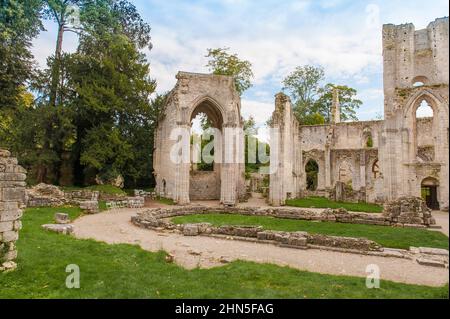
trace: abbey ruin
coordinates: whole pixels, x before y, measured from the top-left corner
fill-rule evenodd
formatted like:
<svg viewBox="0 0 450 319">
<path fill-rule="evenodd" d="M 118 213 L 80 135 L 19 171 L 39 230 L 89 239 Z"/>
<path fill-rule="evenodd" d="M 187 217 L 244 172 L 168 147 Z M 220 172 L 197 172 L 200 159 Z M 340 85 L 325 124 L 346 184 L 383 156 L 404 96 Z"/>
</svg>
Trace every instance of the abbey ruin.
<svg viewBox="0 0 450 319">
<path fill-rule="evenodd" d="M 276 94 L 275 109 L 272 119 L 272 129 L 277 132 L 278 147 L 271 147 L 271 165 L 275 166 L 270 175 L 269 203 L 275 206 L 285 205 L 286 199 L 317 195 L 345 201 L 383 202 L 407 196 L 425 197 L 429 208 L 448 210 L 449 132 L 449 36 L 449 18 L 434 20 L 426 29 L 418 30 L 411 24 L 383 26 L 384 94 L 384 120 L 370 121 L 344 122 L 340 120 L 339 92 L 335 92 L 334 97 L 331 123 L 324 125 L 301 126 L 293 114 L 289 97 L 282 93 Z M 243 134 L 227 134 L 228 129 L 241 129 L 244 123 L 240 113 L 240 99 L 234 87 L 233 79 L 225 76 L 198 74 L 180 72 L 177 76 L 178 82 L 171 92 L 156 134 L 154 171 L 157 183 L 156 192 L 161 196 L 171 198 L 179 204 L 186 204 L 195 199 L 219 199 L 223 205 L 235 205 L 245 192 Z M 213 171 L 198 173 L 191 169 L 191 149 L 188 147 L 173 154 L 174 145 L 184 139 L 189 144 L 189 133 L 172 133 L 178 129 L 189 132 L 192 119 L 200 112 L 206 113 L 213 126 L 222 132 L 221 138 L 214 138 L 215 162 Z M 417 118 L 416 111 L 424 102 L 431 106 L 433 117 Z M 227 149 L 235 161 L 227 161 Z M 316 169 L 312 174 L 308 170 L 312 167 Z"/>
</svg>

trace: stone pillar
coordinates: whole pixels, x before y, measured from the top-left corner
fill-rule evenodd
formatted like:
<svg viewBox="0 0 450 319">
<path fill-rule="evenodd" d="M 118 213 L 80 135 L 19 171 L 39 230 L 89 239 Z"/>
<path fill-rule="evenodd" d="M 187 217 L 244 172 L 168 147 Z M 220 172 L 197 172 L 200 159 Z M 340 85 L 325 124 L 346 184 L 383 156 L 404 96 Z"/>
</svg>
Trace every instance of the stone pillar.
<svg viewBox="0 0 450 319">
<path fill-rule="evenodd" d="M 325 187 L 326 189 L 330 189 L 331 187 L 331 152 L 330 147 L 331 146 L 327 145 L 325 147 Z"/>
<path fill-rule="evenodd" d="M 341 113 L 340 109 L 339 92 L 337 88 L 334 88 L 332 92 L 333 96 L 332 107 L 332 117 L 331 121 L 333 124 L 342 122 L 341 121 L 341 117 L 340 113 Z"/>
<path fill-rule="evenodd" d="M 17 256 L 17 252 L 15 243 L 18 238 L 19 232 L 21 228 L 21 223 L 20 219 L 22 215 L 22 210 L 25 206 L 26 200 L 25 185 L 26 173 L 25 169 L 18 165 L 17 159 L 12 157 L 9 151 L 0 149 L 0 271 L 12 270 L 16 268 L 15 260 Z"/>
<path fill-rule="evenodd" d="M 175 184 L 174 201 L 179 205 L 186 205 L 190 203 L 189 193 L 190 173 L 190 166 L 191 162 L 190 151 L 190 125 L 185 123 L 179 123 L 179 127 L 181 130 L 181 142 L 182 144 L 181 153 L 179 153 L 178 162 L 175 169 Z"/>
<path fill-rule="evenodd" d="M 365 151 L 362 151 L 360 155 L 360 188 L 366 188 L 366 165 L 365 160 L 366 156 L 365 155 Z"/>
</svg>

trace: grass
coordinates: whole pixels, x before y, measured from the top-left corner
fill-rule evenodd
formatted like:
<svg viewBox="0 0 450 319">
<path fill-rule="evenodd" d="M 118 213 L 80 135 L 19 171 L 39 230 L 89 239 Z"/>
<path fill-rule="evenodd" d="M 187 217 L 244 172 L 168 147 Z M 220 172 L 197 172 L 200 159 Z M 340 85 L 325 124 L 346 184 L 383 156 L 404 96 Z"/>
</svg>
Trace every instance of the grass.
<svg viewBox="0 0 450 319">
<path fill-rule="evenodd" d="M 52 221 L 54 213 L 61 210 L 68 213 L 72 219 L 80 215 L 81 211 L 76 208 L 38 208 L 26 210 L 23 219 L 24 226 L 17 244 L 19 252 L 17 271 L 0 274 L 0 298 L 405 298 L 448 298 L 448 285 L 441 287 L 429 287 L 381 281 L 381 289 L 366 289 L 365 278 L 317 274 L 273 265 L 239 261 L 211 269 L 199 269 L 187 270 L 171 263 L 167 263 L 163 252 L 151 253 L 131 245 L 111 245 L 91 240 L 80 240 L 70 237 L 41 230 L 41 225 Z M 69 264 L 76 264 L 80 267 L 81 279 L 81 289 L 66 289 L 65 284 L 66 277 L 70 274 L 64 271 Z"/>
<path fill-rule="evenodd" d="M 157 197 L 156 200 L 157 201 L 160 203 L 168 205 L 175 205 L 175 203 L 172 199 L 161 197 Z"/>
<path fill-rule="evenodd" d="M 375 204 L 365 203 L 355 203 L 339 202 L 333 201 L 323 197 L 306 197 L 308 198 L 286 200 L 286 205 L 291 206 L 299 207 L 318 208 L 344 208 L 350 211 L 359 212 L 380 213 L 383 211 L 383 207 L 379 205 Z"/>
<path fill-rule="evenodd" d="M 92 185 L 84 188 L 79 187 L 75 186 L 67 186 L 61 187 L 62 190 L 67 191 L 81 190 L 83 189 L 95 191 L 100 191 L 98 192 L 108 195 L 128 196 L 127 195 L 127 193 L 123 190 L 118 187 L 111 185 Z"/>
<path fill-rule="evenodd" d="M 295 231 L 305 231 L 315 234 L 321 234 L 337 236 L 366 238 L 374 241 L 385 247 L 407 249 L 411 246 L 422 247 L 431 247 L 448 249 L 449 245 L 448 237 L 439 232 L 430 231 L 425 229 L 403 228 L 395 227 L 371 225 L 338 223 L 332 222 L 319 222 L 276 218 L 264 216 L 251 216 L 232 214 L 203 214 L 183 216 L 172 218 L 173 222 L 180 224 L 187 223 L 193 223 L 208 222 L 216 226 L 225 225 L 258 225 L 268 230 L 275 230 L 292 232 Z"/>
</svg>

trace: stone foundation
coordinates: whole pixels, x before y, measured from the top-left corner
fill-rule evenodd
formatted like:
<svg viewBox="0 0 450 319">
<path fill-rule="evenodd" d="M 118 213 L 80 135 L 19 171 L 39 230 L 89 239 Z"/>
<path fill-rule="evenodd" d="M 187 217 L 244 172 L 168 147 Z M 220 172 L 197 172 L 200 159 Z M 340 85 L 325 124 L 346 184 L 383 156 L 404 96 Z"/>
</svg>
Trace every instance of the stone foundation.
<svg viewBox="0 0 450 319">
<path fill-rule="evenodd" d="M 19 231 L 22 225 L 20 219 L 22 215 L 22 210 L 25 206 L 26 199 L 25 188 L 26 170 L 18 165 L 17 159 L 11 156 L 10 152 L 5 150 L 0 150 L 0 271 L 12 270 L 16 268 L 15 260 L 17 256 L 17 252 L 15 243 L 19 236 Z"/>
<path fill-rule="evenodd" d="M 302 249 L 312 248 L 351 253 L 388 257 L 412 259 L 421 264 L 438 267 L 448 267 L 448 250 L 421 247 L 417 248 L 411 247 L 410 250 L 385 248 L 373 241 L 363 238 L 342 237 L 308 233 L 300 231 L 296 232 L 291 232 L 264 230 L 258 226 L 238 226 L 225 225 L 216 227 L 209 223 L 187 224 L 176 225 L 168 219 L 172 217 L 213 212 L 245 215 L 270 216 L 282 218 L 331 221 L 338 222 L 351 222 L 371 224 L 379 224 L 383 220 L 383 225 L 390 225 L 390 221 L 385 219 L 379 213 L 377 217 L 372 214 L 353 214 L 341 209 L 335 210 L 330 209 L 321 213 L 300 209 L 289 209 L 283 208 L 277 209 L 269 208 L 265 209 L 257 208 L 215 208 L 200 206 L 186 206 L 184 207 L 174 207 L 165 209 L 159 208 L 149 209 L 139 213 L 131 218 L 132 223 L 139 227 L 154 230 L 180 233 L 186 236 L 206 236 L 227 239 L 232 239 L 277 245 L 283 247 Z"/>
</svg>

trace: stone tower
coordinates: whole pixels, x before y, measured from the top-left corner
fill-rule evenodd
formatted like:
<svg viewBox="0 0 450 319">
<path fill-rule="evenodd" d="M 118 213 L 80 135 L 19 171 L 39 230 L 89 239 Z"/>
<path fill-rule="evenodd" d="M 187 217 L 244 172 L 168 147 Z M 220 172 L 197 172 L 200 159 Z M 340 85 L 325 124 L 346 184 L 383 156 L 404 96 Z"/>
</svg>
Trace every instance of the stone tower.
<svg viewBox="0 0 450 319">
<path fill-rule="evenodd" d="M 449 69 L 448 57 L 449 53 L 449 18 L 440 18 L 429 24 L 427 28 L 422 30 L 416 30 L 413 24 L 394 25 L 390 24 L 383 26 L 383 56 L 384 68 L 385 122 L 381 137 L 380 154 L 381 169 L 384 173 L 384 191 L 387 199 L 394 199 L 403 196 L 420 196 L 424 180 L 433 181 L 436 185 L 436 195 L 441 209 L 448 208 L 448 176 L 449 162 L 448 151 L 449 103 L 448 99 Z M 424 101 L 433 109 L 433 118 L 427 119 L 419 119 L 416 115 L 417 109 Z"/>
</svg>

